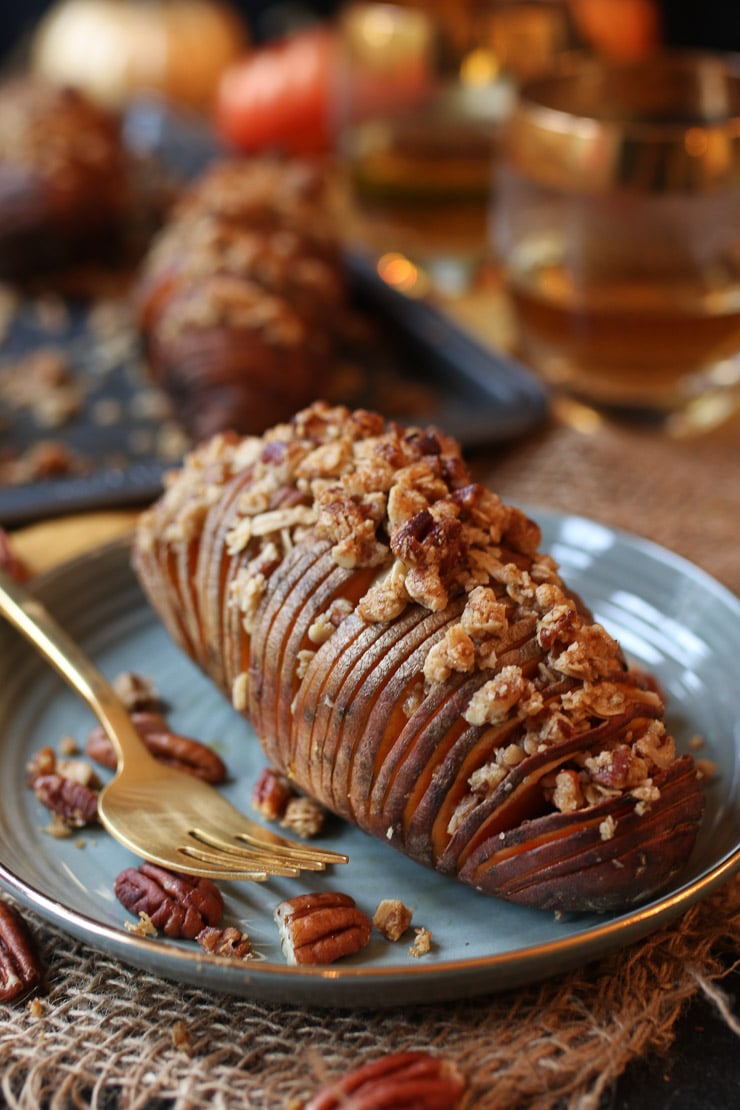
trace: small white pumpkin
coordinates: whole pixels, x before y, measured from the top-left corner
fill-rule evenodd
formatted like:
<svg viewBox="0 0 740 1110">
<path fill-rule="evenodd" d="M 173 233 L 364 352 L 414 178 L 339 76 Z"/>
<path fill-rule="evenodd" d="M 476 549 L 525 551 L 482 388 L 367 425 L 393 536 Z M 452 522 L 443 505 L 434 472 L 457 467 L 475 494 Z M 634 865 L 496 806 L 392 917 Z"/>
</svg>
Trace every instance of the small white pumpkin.
<svg viewBox="0 0 740 1110">
<path fill-rule="evenodd" d="M 120 109 L 131 97 L 151 90 L 195 110 L 208 108 L 222 71 L 245 51 L 249 34 L 238 14 L 227 3 L 204 0 L 59 0 L 40 23 L 31 44 L 31 64 L 34 71 L 50 80 L 78 87 L 107 108 Z"/>
</svg>

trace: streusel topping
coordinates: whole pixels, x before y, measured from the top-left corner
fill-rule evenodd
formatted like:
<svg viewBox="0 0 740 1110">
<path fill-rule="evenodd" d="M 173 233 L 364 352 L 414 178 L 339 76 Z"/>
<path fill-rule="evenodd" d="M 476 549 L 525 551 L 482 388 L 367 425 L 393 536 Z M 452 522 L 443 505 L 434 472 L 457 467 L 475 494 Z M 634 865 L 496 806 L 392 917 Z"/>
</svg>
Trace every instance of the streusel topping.
<svg viewBox="0 0 740 1110">
<path fill-rule="evenodd" d="M 432 612 L 443 610 L 453 598 L 464 599 L 459 618 L 446 626 L 430 646 L 407 712 L 413 713 L 425 695 L 454 676 L 475 680 L 463 716 L 468 725 L 494 730 L 505 724 L 510 736 L 471 772 L 467 792 L 449 822 L 451 835 L 474 806 L 502 785 L 525 758 L 564 744 L 602 723 L 633 716 L 629 742 L 603 740 L 582 752 L 575 744 L 568 765 L 543 778 L 543 787 L 553 806 L 566 812 L 628 790 L 645 810 L 656 797 L 651 776 L 674 759 L 673 743 L 660 720 L 662 699 L 628 671 L 618 644 L 565 589 L 552 558 L 538 551 L 541 531 L 523 512 L 471 480 L 456 443 L 438 431 L 387 425 L 378 414 L 317 403 L 260 437 L 242 440 L 222 436 L 192 454 L 170 484 L 161 506 L 153 511 L 169 536 L 192 537 L 230 476 L 248 470 L 249 479 L 235 509 L 227 549 L 244 560 L 232 585 L 232 602 L 240 608 L 247 632 L 253 628 L 270 577 L 288 551 L 298 543 L 326 542 L 336 563 L 345 569 L 375 568 L 375 579 L 354 611 L 366 624 L 393 620 L 414 603 Z M 351 604 L 334 604 L 311 628 L 303 668 L 353 610 Z"/>
</svg>

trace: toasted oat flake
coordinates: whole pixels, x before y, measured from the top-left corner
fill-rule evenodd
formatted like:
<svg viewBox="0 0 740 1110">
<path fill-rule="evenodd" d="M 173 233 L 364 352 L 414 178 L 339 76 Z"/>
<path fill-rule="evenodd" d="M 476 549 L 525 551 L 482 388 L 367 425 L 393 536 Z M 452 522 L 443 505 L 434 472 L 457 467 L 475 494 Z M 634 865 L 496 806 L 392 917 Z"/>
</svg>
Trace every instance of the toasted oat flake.
<svg viewBox="0 0 740 1110">
<path fill-rule="evenodd" d="M 45 834 L 57 839 L 66 839 L 72 836 L 73 831 L 58 814 L 53 813 L 49 824 L 43 827 L 42 830 Z"/>
<path fill-rule="evenodd" d="M 68 757 L 73 757 L 79 753 L 79 746 L 75 738 L 71 736 L 63 736 L 58 745 L 60 755 Z"/>
<path fill-rule="evenodd" d="M 309 666 L 316 653 L 310 649 L 303 649 L 297 653 L 297 660 L 296 675 L 298 679 L 302 679 L 307 672 Z"/>
<path fill-rule="evenodd" d="M 236 676 L 232 685 L 232 703 L 237 712 L 245 712 L 248 706 L 248 691 L 249 677 L 247 672 L 242 672 Z"/>
<path fill-rule="evenodd" d="M 125 927 L 129 932 L 142 937 L 157 936 L 158 932 L 149 915 L 144 911 L 139 911 L 138 922 L 134 923 L 128 920 L 124 922 Z"/>
<path fill-rule="evenodd" d="M 415 940 L 409 948 L 409 955 L 415 958 L 419 958 L 431 951 L 432 939 L 432 934 L 430 930 L 424 927 L 415 928 Z"/>
</svg>

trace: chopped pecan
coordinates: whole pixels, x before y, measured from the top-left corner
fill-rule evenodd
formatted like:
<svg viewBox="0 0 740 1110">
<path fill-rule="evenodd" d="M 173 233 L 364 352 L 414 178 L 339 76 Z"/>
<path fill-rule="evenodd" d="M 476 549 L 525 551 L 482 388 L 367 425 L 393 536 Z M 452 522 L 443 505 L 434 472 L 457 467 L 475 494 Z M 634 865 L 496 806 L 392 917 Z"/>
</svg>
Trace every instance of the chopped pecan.
<svg viewBox="0 0 740 1110">
<path fill-rule="evenodd" d="M 57 769 L 57 763 L 56 754 L 53 748 L 45 746 L 34 753 L 26 767 L 26 782 L 29 787 L 33 787 L 34 783 L 39 777 L 55 773 Z"/>
<path fill-rule="evenodd" d="M 374 927 L 387 939 L 394 942 L 400 939 L 409 928 L 413 915 L 412 910 L 407 907 L 398 899 L 384 899 L 378 905 L 372 919 Z"/>
<path fill-rule="evenodd" d="M 337 892 L 321 892 L 304 894 L 282 902 L 276 907 L 274 915 L 280 934 L 283 952 L 289 964 L 298 965 L 325 964 L 354 953 L 365 947 L 370 940 L 371 922 L 368 916 L 358 909 L 350 896 Z"/>
<path fill-rule="evenodd" d="M 462 552 L 462 525 L 453 515 L 436 519 L 430 510 L 425 509 L 413 516 L 394 533 L 391 540 L 391 549 L 394 555 L 402 559 L 407 565 L 421 568 L 430 567 L 439 568 L 441 573 L 445 573 L 456 563 Z"/>
<path fill-rule="evenodd" d="M 97 822 L 97 791 L 89 786 L 72 778 L 68 778 L 56 771 L 49 774 L 36 776 L 32 784 L 37 799 L 69 828 L 81 828 Z"/>
<path fill-rule="evenodd" d="M 248 936 L 232 926 L 221 929 L 215 926 L 207 926 L 196 935 L 195 940 L 208 953 L 222 957 L 249 960 L 254 958 L 251 942 Z"/>
<path fill-rule="evenodd" d="M 21 914 L 7 902 L 0 900 L 0 1001 L 5 1002 L 14 1000 L 28 993 L 40 984 L 42 977 L 42 968 L 33 938 Z"/>
<path fill-rule="evenodd" d="M 408 1051 L 389 1054 L 355 1069 L 311 1098 L 304 1106 L 304 1110 L 360 1110 L 382 1107 L 386 1110 L 399 1110 L 403 1107 L 422 1107 L 426 1110 L 453 1110 L 467 1086 L 465 1078 L 454 1062 L 422 1051 Z"/>
<path fill-rule="evenodd" d="M 192 1048 L 191 1036 L 183 1021 L 175 1021 L 171 1029 L 172 1037 L 172 1041 L 175 1048 L 189 1055 Z"/>
<path fill-rule="evenodd" d="M 408 442 L 414 446 L 422 456 L 431 455 L 440 455 L 442 452 L 442 446 L 436 434 L 430 429 L 423 430 L 414 430 L 406 437 Z"/>
<path fill-rule="evenodd" d="M 373 916 L 373 926 L 387 939 L 394 942 L 400 939 L 409 927 L 412 919 L 412 910 L 407 907 L 398 899 L 384 899 L 379 903 Z"/>
<path fill-rule="evenodd" d="M 302 838 L 307 839 L 318 835 L 323 828 L 326 816 L 326 810 L 317 802 L 313 799 L 305 796 L 297 796 L 289 799 L 280 822 L 281 826 L 294 832 Z"/>
<path fill-rule="evenodd" d="M 99 791 L 101 783 L 96 772 L 91 763 L 86 760 L 74 757 L 57 758 L 56 767 L 56 772 L 64 778 L 78 783 L 87 787 L 92 791 Z"/>
<path fill-rule="evenodd" d="M 122 672 L 117 675 L 112 684 L 116 693 L 124 704 L 129 713 L 145 711 L 158 711 L 161 706 L 161 701 L 152 680 L 132 672 Z"/>
<path fill-rule="evenodd" d="M 173 732 L 164 717 L 155 712 L 132 712 L 131 719 L 137 731 L 151 753 L 164 764 L 192 774 L 212 784 L 220 784 L 226 779 L 226 768 L 222 760 L 210 747 L 195 739 Z M 116 757 L 109 739 L 102 726 L 96 726 L 89 735 L 86 742 L 86 752 L 92 759 L 112 769 L 116 768 Z"/>
<path fill-rule="evenodd" d="M 12 579 L 19 583 L 25 582 L 30 576 L 30 572 L 25 564 L 14 552 L 9 538 L 4 529 L 0 528 L 0 568 L 6 571 Z"/>
<path fill-rule="evenodd" d="M 145 913 L 156 927 L 172 938 L 194 939 L 204 927 L 218 925 L 223 912 L 223 899 L 218 889 L 210 880 L 173 872 L 149 863 L 142 863 L 138 869 L 128 867 L 115 878 L 114 889 L 116 896 L 123 905 L 134 914 Z"/>
<path fill-rule="evenodd" d="M 608 787 L 622 789 L 639 785 L 647 776 L 648 771 L 646 762 L 642 759 L 626 744 L 619 744 L 610 750 L 601 752 L 595 757 L 585 759 L 585 765 L 593 781 Z"/>
<path fill-rule="evenodd" d="M 270 767 L 266 767 L 260 774 L 253 788 L 251 800 L 252 807 L 269 820 L 279 820 L 284 814 L 289 800 L 297 795 L 288 777 Z"/>
</svg>

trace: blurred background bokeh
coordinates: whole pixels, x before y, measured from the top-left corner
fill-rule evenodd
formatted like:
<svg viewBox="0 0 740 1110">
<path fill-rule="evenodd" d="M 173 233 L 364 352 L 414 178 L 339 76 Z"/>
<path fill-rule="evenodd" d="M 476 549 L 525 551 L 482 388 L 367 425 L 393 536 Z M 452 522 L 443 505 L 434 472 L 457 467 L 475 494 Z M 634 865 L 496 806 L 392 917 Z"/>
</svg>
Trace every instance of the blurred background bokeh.
<svg viewBox="0 0 740 1110">
<path fill-rule="evenodd" d="M 638 10 L 654 7 L 661 26 L 663 40 L 670 44 L 703 47 L 713 49 L 737 49 L 740 45 L 740 6 L 728 0 L 685 0 L 679 4 L 674 0 L 588 0 L 584 3 L 575 0 L 574 7 L 583 9 L 584 17 L 598 36 L 615 39 L 627 36 L 626 27 L 649 22 L 650 16 Z M 232 0 L 231 6 L 242 16 L 256 42 L 272 38 L 303 23 L 332 15 L 340 6 L 339 0 Z M 0 56 L 6 59 L 21 46 L 25 37 L 31 34 L 38 21 L 53 5 L 51 0 L 7 0 L 0 12 Z"/>
</svg>

